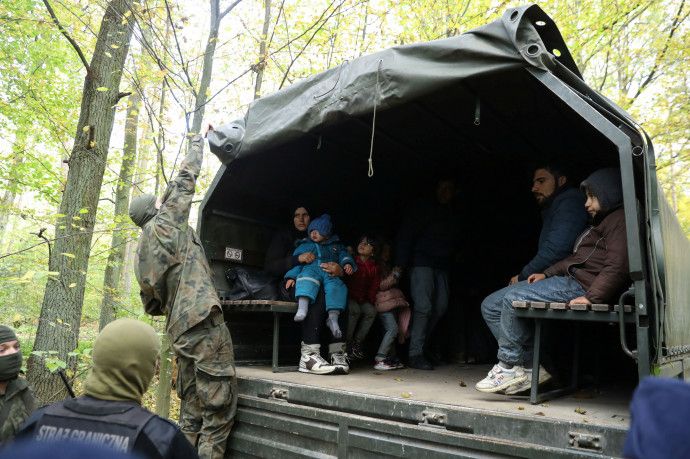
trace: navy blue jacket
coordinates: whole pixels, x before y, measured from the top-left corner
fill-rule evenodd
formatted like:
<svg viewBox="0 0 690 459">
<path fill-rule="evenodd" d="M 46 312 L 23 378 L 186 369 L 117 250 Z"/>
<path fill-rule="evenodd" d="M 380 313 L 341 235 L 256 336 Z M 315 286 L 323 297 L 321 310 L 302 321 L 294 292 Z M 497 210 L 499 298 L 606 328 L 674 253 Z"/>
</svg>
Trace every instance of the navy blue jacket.
<svg viewBox="0 0 690 459">
<path fill-rule="evenodd" d="M 436 200 L 432 203 L 420 200 L 413 204 L 401 226 L 397 236 L 395 265 L 405 268 L 414 267 L 428 267 L 446 269 L 451 267 L 453 256 L 458 247 L 461 234 L 460 220 L 453 212 L 449 206 L 441 206 Z"/>
<path fill-rule="evenodd" d="M 559 261 L 565 259 L 571 254 L 574 241 L 583 230 L 587 224 L 589 216 L 584 206 L 586 199 L 585 195 L 578 189 L 571 187 L 566 187 L 557 190 L 555 195 L 542 211 L 543 224 L 539 239 L 537 253 L 529 263 L 523 267 L 518 276 L 518 281 L 526 280 L 532 273 L 542 273 L 547 268 Z"/>
</svg>

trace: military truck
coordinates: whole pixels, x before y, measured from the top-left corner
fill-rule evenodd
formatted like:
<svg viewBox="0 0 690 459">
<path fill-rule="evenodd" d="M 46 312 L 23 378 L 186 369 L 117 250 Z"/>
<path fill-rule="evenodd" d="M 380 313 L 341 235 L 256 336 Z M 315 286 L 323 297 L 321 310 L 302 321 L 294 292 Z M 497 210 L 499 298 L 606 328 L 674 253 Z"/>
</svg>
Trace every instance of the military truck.
<svg viewBox="0 0 690 459">
<path fill-rule="evenodd" d="M 234 457 L 592 457 L 620 455 L 629 420 L 628 406 L 632 389 L 643 376 L 688 377 L 690 298 L 690 244 L 658 185 L 652 142 L 631 116 L 585 83 L 555 23 L 536 5 L 507 9 L 501 19 L 452 38 L 400 46 L 348 61 L 251 103 L 245 117 L 233 124 L 219 154 L 223 163 L 201 205 L 198 228 L 222 298 L 230 289 L 224 273 L 232 266 L 261 271 L 266 247 L 276 230 L 291 224 L 291 201 L 307 195 L 315 207 L 329 212 L 342 239 L 353 240 L 364 228 L 393 236 L 409 203 L 431 187 L 439 169 L 457 178 L 465 251 L 451 286 L 454 301 L 463 312 L 444 322 L 453 335 L 471 337 L 479 330 L 477 300 L 500 287 L 534 254 L 541 221 L 530 190 L 531 163 L 547 157 L 570 161 L 574 183 L 599 167 L 618 166 L 622 174 L 631 284 L 621 301 L 632 306 L 627 319 L 604 324 L 581 323 L 586 348 L 576 358 L 566 348 L 581 335 L 572 334 L 573 322 L 557 321 L 565 331 L 554 340 L 566 349 L 558 355 L 561 363 L 580 363 L 580 391 L 534 406 L 525 398 L 477 393 L 472 386 L 487 373 L 494 359 L 478 365 L 462 362 L 428 371 L 375 372 L 368 363 L 354 364 L 350 375 L 324 376 L 271 370 L 275 324 L 281 333 L 274 344 L 282 365 L 296 365 L 299 357 L 299 332 L 289 314 L 225 310 L 233 338 L 238 366 L 239 409 L 229 446 Z M 615 317 L 626 315 L 622 307 Z"/>
</svg>

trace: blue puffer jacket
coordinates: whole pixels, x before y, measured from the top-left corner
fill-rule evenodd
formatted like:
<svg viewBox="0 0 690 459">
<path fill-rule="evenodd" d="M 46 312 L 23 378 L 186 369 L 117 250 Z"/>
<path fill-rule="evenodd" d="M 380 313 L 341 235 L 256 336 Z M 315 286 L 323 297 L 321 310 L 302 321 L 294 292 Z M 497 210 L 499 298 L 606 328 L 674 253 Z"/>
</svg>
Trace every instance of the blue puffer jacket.
<svg viewBox="0 0 690 459">
<path fill-rule="evenodd" d="M 586 198 L 582 192 L 572 187 L 567 187 L 557 190 L 557 194 L 547 205 L 542 212 L 543 224 L 539 239 L 537 255 L 519 272 L 518 281 L 526 280 L 532 273 L 541 273 L 547 268 L 570 255 L 575 240 L 587 224 L 589 216 L 584 206 Z"/>
<path fill-rule="evenodd" d="M 356 265 L 355 261 L 340 243 L 338 235 L 334 235 L 319 245 L 307 238 L 300 241 L 298 247 L 294 250 L 293 257 L 307 252 L 311 252 L 317 257 L 312 264 L 318 264 L 330 262 L 336 262 L 342 267 L 349 263 L 356 272 Z M 296 279 L 302 269 L 305 265 L 301 264 L 294 267 L 287 272 L 284 277 L 286 279 Z"/>
</svg>

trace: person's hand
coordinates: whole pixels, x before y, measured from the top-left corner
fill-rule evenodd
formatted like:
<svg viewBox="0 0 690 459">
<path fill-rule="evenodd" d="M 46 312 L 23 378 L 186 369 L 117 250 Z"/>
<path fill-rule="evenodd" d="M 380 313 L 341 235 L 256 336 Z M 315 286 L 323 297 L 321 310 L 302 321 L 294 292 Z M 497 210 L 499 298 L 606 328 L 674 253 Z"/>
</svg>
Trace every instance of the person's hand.
<svg viewBox="0 0 690 459">
<path fill-rule="evenodd" d="M 519 282 L 518 277 L 518 275 L 514 275 L 510 280 L 508 285 L 512 285 L 518 282 Z"/>
<path fill-rule="evenodd" d="M 527 280 L 528 283 L 533 283 L 539 281 L 540 281 L 546 278 L 546 275 L 542 273 L 536 273 L 530 275 Z"/>
<path fill-rule="evenodd" d="M 345 271 L 343 269 L 338 263 L 334 262 L 328 262 L 326 263 L 321 263 L 320 266 L 323 271 L 328 273 L 330 277 L 342 277 Z"/>
<path fill-rule="evenodd" d="M 286 289 L 288 290 L 293 286 L 295 285 L 295 280 L 293 279 L 288 279 L 286 282 Z"/>
<path fill-rule="evenodd" d="M 569 302 L 569 306 L 571 306 L 574 304 L 581 304 L 592 305 L 592 302 L 587 299 L 586 297 L 582 296 L 572 300 Z"/>
<path fill-rule="evenodd" d="M 354 272 L 354 270 L 351 264 L 346 264 L 344 269 L 345 271 L 348 275 L 352 275 Z"/>
<path fill-rule="evenodd" d="M 392 268 L 392 272 L 393 271 L 398 273 L 398 275 L 402 274 L 403 269 L 401 267 L 397 266 L 396 266 Z"/>
<path fill-rule="evenodd" d="M 298 258 L 299 262 L 307 264 L 311 263 L 316 259 L 315 255 L 311 252 L 306 252 L 304 253 L 299 255 Z"/>
<path fill-rule="evenodd" d="M 202 137 L 206 137 L 209 130 L 213 131 L 215 130 L 213 126 L 209 123 L 205 123 L 203 124 L 201 134 L 204 136 Z"/>
</svg>

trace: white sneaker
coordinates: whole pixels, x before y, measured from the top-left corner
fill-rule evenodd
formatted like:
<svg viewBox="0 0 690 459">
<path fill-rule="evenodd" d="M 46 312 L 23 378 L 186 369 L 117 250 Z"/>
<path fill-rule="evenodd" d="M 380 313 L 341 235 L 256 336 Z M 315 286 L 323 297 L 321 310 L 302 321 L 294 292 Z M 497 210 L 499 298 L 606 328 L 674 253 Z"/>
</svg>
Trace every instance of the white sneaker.
<svg viewBox="0 0 690 459">
<path fill-rule="evenodd" d="M 525 381 L 527 377 L 522 367 L 518 366 L 515 366 L 511 369 L 506 369 L 497 364 L 496 363 L 486 377 L 475 385 L 475 389 L 479 391 L 491 393 L 507 389 L 507 388 Z"/>
<path fill-rule="evenodd" d="M 335 369 L 335 374 L 343 374 L 348 375 L 350 369 L 348 360 L 346 354 L 343 352 L 339 352 L 337 353 L 333 353 L 330 355 L 331 359 L 331 364 Z"/>
<path fill-rule="evenodd" d="M 317 354 L 302 354 L 300 360 L 298 369 L 300 372 L 323 375 L 330 374 L 334 374 L 336 371 L 336 367 L 328 363 L 320 354 L 316 353 Z"/>
<path fill-rule="evenodd" d="M 527 379 L 521 383 L 511 386 L 505 390 L 506 395 L 510 395 L 525 391 L 531 389 L 532 373 L 532 369 L 524 369 Z M 541 364 L 539 367 L 539 377 L 538 386 L 552 379 L 552 375 L 548 373 Z"/>
</svg>

